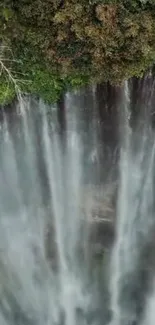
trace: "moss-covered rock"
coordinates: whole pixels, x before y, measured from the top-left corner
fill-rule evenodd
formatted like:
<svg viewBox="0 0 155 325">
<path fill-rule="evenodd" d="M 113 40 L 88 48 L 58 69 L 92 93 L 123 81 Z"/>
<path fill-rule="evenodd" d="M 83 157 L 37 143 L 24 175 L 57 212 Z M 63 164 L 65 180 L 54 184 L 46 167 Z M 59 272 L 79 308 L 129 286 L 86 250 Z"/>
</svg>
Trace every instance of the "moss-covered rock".
<svg viewBox="0 0 155 325">
<path fill-rule="evenodd" d="M 22 91 L 38 94 L 49 102 L 57 100 L 62 92 L 69 87 L 76 87 L 89 82 L 98 82 L 108 80 L 113 83 L 119 83 L 133 75 L 140 76 L 148 67 L 154 63 L 155 57 L 155 0 L 149 0 L 59 0 L 1 0 L 0 9 L 0 32 L 1 48 L 5 46 L 11 50 L 11 54 L 7 50 L 5 55 L 10 58 L 9 67 L 13 71 L 15 78 L 20 84 L 19 86 Z M 2 88 L 5 89 L 5 85 L 1 80 Z"/>
</svg>

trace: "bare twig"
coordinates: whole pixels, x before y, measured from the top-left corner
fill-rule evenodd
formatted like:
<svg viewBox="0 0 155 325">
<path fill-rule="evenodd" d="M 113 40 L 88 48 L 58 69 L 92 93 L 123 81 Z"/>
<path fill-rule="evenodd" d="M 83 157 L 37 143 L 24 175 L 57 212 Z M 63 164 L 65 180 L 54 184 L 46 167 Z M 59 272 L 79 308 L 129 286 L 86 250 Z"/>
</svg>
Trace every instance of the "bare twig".
<svg viewBox="0 0 155 325">
<path fill-rule="evenodd" d="M 7 91 L 9 88 L 9 84 L 10 82 L 13 84 L 18 101 L 20 103 L 20 107 L 19 114 L 25 115 L 25 101 L 20 88 L 20 84 L 22 84 L 30 82 L 30 80 L 28 80 L 21 78 L 16 77 L 19 75 L 19 77 L 22 76 L 24 77 L 25 75 L 24 73 L 20 73 L 20 71 L 17 75 L 17 72 L 12 70 L 12 69 L 5 64 L 5 62 L 15 62 L 17 63 L 22 62 L 14 59 L 13 53 L 9 47 L 4 46 L 0 46 L 0 75 L 4 74 L 6 78 L 8 86 L 6 90 L 6 97 L 7 95 Z M 12 59 L 6 58 L 4 51 L 7 50 L 11 55 Z"/>
<path fill-rule="evenodd" d="M 20 61 L 14 59 L 14 56 L 12 51 L 9 47 L 2 45 L 0 47 L 0 74 L 1 76 L 3 72 L 6 76 L 8 80 L 8 84 L 10 82 L 14 85 L 15 91 L 17 95 L 18 100 L 20 96 L 21 99 L 21 90 L 19 84 L 23 84 L 31 81 L 28 80 L 15 77 L 16 73 L 10 68 L 9 69 L 5 63 L 6 62 L 14 62 L 19 63 Z M 12 58 L 11 59 L 6 57 L 4 53 L 5 50 L 10 53 Z M 18 73 L 18 75 L 20 75 L 24 76 L 26 75 L 22 73 Z"/>
</svg>

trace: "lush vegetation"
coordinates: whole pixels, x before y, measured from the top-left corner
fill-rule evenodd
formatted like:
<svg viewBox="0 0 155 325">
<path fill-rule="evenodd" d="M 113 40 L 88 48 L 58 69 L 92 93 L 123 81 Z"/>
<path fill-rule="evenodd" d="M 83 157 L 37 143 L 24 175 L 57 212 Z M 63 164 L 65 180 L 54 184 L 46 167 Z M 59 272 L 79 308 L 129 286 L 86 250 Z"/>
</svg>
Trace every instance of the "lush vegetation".
<svg viewBox="0 0 155 325">
<path fill-rule="evenodd" d="M 85 84 L 89 82 L 99 82 L 108 80 L 113 83 L 120 83 L 125 79 L 134 75 L 139 76 L 155 61 L 155 0 L 36 0 L 1 0 L 0 7 L 0 103 L 8 103 L 15 95 L 16 91 L 32 93 L 40 96 L 49 102 L 57 100 L 63 91 L 71 87 L 77 87 Z"/>
</svg>

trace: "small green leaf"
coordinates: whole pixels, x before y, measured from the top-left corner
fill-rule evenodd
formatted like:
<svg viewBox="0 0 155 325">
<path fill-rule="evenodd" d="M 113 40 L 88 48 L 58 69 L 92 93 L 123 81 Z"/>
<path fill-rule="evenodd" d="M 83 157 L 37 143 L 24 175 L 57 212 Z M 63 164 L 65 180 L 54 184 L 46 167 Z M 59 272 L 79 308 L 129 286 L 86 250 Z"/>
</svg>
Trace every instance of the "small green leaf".
<svg viewBox="0 0 155 325">
<path fill-rule="evenodd" d="M 13 11 L 12 10 L 8 8 L 4 8 L 2 13 L 4 18 L 5 18 L 6 22 L 7 21 L 11 18 L 12 18 L 13 14 Z"/>
</svg>

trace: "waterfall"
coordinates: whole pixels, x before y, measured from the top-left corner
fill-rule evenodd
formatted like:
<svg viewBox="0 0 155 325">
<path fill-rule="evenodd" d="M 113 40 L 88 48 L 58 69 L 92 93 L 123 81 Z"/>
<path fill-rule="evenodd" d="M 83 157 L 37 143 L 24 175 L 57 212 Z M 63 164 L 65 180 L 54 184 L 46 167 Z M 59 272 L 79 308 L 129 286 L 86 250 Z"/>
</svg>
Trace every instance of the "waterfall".
<svg viewBox="0 0 155 325">
<path fill-rule="evenodd" d="M 68 136 L 66 135 L 66 143 L 64 155 L 62 154 L 61 145 L 61 139 L 59 134 L 52 133 L 52 143 L 50 135 L 53 131 L 48 121 L 45 107 L 41 104 L 43 123 L 43 139 L 45 151 L 44 155 L 45 155 L 51 200 L 51 214 L 53 211 L 54 218 L 58 256 L 59 260 L 59 278 L 61 306 L 65 314 L 66 320 L 66 324 L 76 324 L 76 308 L 83 308 L 83 278 L 79 277 L 78 270 L 79 265 L 76 260 L 77 254 L 77 245 L 80 238 L 80 213 L 79 209 L 81 172 L 81 165 L 80 152 L 81 148 L 80 144 L 79 135 L 76 129 L 76 125 L 77 121 L 74 113 L 70 116 L 66 116 Z M 68 107 L 70 104 L 70 98 L 67 94 L 65 105 L 66 111 L 66 115 L 68 115 Z M 56 120 L 54 127 L 57 122 Z"/>
<path fill-rule="evenodd" d="M 18 101 L 10 111 L 4 110 L 0 112 L 0 284 L 0 325 L 99 325 L 109 323 L 113 325 L 154 325 L 155 270 L 154 245 L 155 224 L 154 213 L 154 183 L 155 145 L 153 108 L 154 98 L 154 80 L 150 74 L 141 81 L 134 80 L 126 81 L 122 87 L 115 87 L 108 84 L 99 85 L 72 93 L 66 93 L 63 99 L 55 105 L 48 105 L 37 99 L 19 96 Z"/>
<path fill-rule="evenodd" d="M 121 138 L 122 142 L 122 146 L 120 160 L 120 182 L 117 209 L 116 241 L 114 246 L 112 258 L 111 275 L 111 296 L 112 324 L 117 325 L 139 324 L 142 320 L 146 297 L 150 289 L 149 284 L 151 276 L 147 270 L 147 266 L 144 262 L 147 264 L 147 259 L 144 255 L 148 254 L 152 243 L 152 238 L 155 225 L 154 212 L 154 174 L 155 152 L 155 144 L 154 133 L 149 126 L 135 130 L 131 130 L 127 113 L 130 108 L 129 95 L 129 89 L 125 83 L 124 92 L 125 121 L 122 125 L 126 125 L 124 132 L 124 136 Z"/>
<path fill-rule="evenodd" d="M 103 188 L 96 186 L 97 181 L 94 164 L 89 158 L 94 146 L 98 146 L 97 137 L 98 117 L 94 113 L 94 94 L 93 90 L 89 89 L 89 96 L 85 97 L 85 93 L 71 94 L 67 93 L 64 100 L 64 111 L 60 113 L 57 105 L 52 107 L 33 99 L 21 98 L 18 104 L 13 111 L 2 113 L 0 136 L 0 206 L 1 210 L 0 215 L 0 320 L 3 325 L 43 325 L 62 324 L 71 325 L 92 323 L 99 324 L 103 308 L 98 303 L 104 295 L 98 291 L 98 283 L 96 261 L 96 256 L 90 248 L 90 244 L 95 248 L 97 238 L 94 232 L 101 227 L 95 222 L 95 228 L 93 228 L 93 205 L 89 206 L 88 202 L 94 201 L 92 188 L 96 188 L 95 195 L 100 196 L 100 207 L 104 198 Z M 102 255 L 100 261 L 100 271 L 102 266 Z M 101 283 L 104 277 L 100 275 Z M 89 104 L 85 107 L 88 98 Z"/>
</svg>

